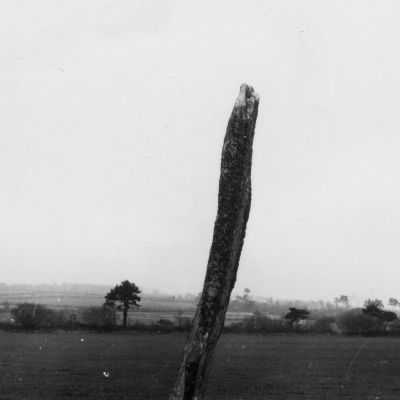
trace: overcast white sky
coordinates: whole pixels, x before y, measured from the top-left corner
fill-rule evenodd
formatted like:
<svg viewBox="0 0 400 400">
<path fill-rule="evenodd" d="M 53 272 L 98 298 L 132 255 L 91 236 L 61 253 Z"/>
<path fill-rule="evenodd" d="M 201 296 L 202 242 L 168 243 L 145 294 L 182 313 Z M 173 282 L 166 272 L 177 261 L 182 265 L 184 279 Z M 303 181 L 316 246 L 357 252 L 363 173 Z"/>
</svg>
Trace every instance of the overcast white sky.
<svg viewBox="0 0 400 400">
<path fill-rule="evenodd" d="M 113 284 L 127 278 L 142 286 L 169 292 L 199 292 L 202 286 L 216 213 L 220 155 L 227 122 L 242 81 L 252 84 L 261 97 L 254 147 L 253 174 L 253 202 L 235 292 L 249 287 L 254 294 L 283 298 L 331 299 L 341 294 L 355 294 L 383 298 L 400 296 L 400 43 L 400 3 L 396 1 L 173 1 L 13 1 L 0 2 L 0 281 L 8 283 L 85 282 Z"/>
</svg>

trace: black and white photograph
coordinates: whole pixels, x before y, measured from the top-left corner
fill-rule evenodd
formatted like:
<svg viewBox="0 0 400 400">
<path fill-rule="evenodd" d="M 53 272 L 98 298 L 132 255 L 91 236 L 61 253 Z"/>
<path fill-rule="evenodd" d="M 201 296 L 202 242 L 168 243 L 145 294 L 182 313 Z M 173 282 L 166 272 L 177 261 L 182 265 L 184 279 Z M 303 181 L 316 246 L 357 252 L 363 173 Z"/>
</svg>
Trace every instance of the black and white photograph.
<svg viewBox="0 0 400 400">
<path fill-rule="evenodd" d="M 393 0 L 251 0 L 247 2 L 234 0 L 3 0 L 0 9 L 0 400 L 400 400 L 400 3 Z"/>
</svg>

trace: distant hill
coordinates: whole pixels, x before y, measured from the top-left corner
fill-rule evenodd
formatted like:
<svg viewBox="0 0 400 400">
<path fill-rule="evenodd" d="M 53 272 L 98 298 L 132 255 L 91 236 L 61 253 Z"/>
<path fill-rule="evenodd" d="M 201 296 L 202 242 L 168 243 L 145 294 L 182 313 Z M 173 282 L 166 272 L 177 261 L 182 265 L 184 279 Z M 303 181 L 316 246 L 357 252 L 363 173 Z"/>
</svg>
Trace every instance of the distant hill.
<svg viewBox="0 0 400 400">
<path fill-rule="evenodd" d="M 32 302 L 57 307 L 74 307 L 101 306 L 104 302 L 104 296 L 115 284 L 106 285 L 77 283 L 49 284 L 10 284 L 0 283 L 0 304 L 6 301 L 12 304 L 24 302 Z M 272 315 L 283 315 L 288 311 L 289 307 L 306 308 L 316 316 L 327 315 L 333 315 L 343 310 L 330 302 L 294 300 L 281 299 L 248 297 L 236 295 L 231 298 L 228 311 L 235 313 L 247 313 L 260 312 Z M 177 294 L 173 295 L 150 290 L 142 287 L 140 312 L 166 312 L 179 310 L 194 312 L 198 299 L 197 295 L 189 294 L 181 295 Z"/>
</svg>

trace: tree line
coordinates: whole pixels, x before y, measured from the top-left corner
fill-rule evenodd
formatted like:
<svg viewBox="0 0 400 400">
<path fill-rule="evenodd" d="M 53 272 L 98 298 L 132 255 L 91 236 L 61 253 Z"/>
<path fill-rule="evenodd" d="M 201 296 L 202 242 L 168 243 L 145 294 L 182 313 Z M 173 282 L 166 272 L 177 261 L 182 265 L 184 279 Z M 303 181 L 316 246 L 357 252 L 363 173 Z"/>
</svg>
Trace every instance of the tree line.
<svg viewBox="0 0 400 400">
<path fill-rule="evenodd" d="M 335 333 L 376 335 L 400 332 L 400 323 L 395 312 L 385 309 L 382 301 L 378 299 L 367 299 L 362 308 L 351 308 L 347 295 L 341 295 L 333 300 L 332 307 L 327 308 L 328 313 L 321 313 L 321 308 L 315 309 L 300 306 L 306 302 L 284 302 L 285 310 L 277 316 L 265 315 L 265 303 L 256 302 L 251 298 L 249 289 L 245 289 L 242 296 L 237 296 L 233 301 L 233 309 L 239 304 L 245 304 L 254 310 L 250 316 L 225 327 L 225 331 L 251 333 L 307 332 L 314 333 Z M 162 332 L 181 331 L 189 331 L 191 324 L 191 318 L 183 316 L 182 311 L 177 311 L 173 321 L 166 319 L 161 319 L 151 324 L 145 324 L 137 321 L 128 326 L 128 313 L 130 309 L 139 309 L 141 300 L 139 287 L 135 283 L 125 280 L 115 286 L 104 296 L 104 304 L 100 307 L 89 307 L 82 309 L 80 313 L 72 312 L 67 309 L 56 310 L 40 304 L 30 303 L 21 303 L 13 307 L 7 302 L 6 306 L 11 314 L 15 324 L 0 323 L 0 328 L 18 328 L 31 330 L 40 329 L 118 329 L 132 329 Z M 388 303 L 389 307 L 400 307 L 400 302 L 394 298 L 390 298 Z M 267 305 L 275 305 L 279 302 L 268 301 Z M 122 325 L 118 323 L 120 314 L 122 318 Z M 334 314 L 329 313 L 332 309 L 336 310 Z M 321 306 L 321 302 L 312 303 Z"/>
</svg>

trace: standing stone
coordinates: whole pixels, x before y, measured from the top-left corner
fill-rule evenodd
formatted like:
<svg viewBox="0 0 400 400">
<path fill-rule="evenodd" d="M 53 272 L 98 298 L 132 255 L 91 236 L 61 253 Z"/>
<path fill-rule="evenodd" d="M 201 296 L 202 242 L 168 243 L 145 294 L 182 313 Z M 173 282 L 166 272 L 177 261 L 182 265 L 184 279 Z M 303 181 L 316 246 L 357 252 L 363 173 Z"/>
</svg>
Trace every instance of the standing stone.
<svg viewBox="0 0 400 400">
<path fill-rule="evenodd" d="M 213 237 L 202 294 L 193 321 L 191 332 L 184 351 L 184 359 L 170 400 L 200 400 L 204 398 L 207 381 L 215 348 L 222 331 L 231 293 L 235 282 L 250 209 L 251 197 L 251 181 L 252 147 L 259 102 L 259 98 L 250 85 L 242 84 L 239 95 L 235 103 L 228 125 L 222 151 L 221 171 L 219 185 L 218 208 Z"/>
</svg>

